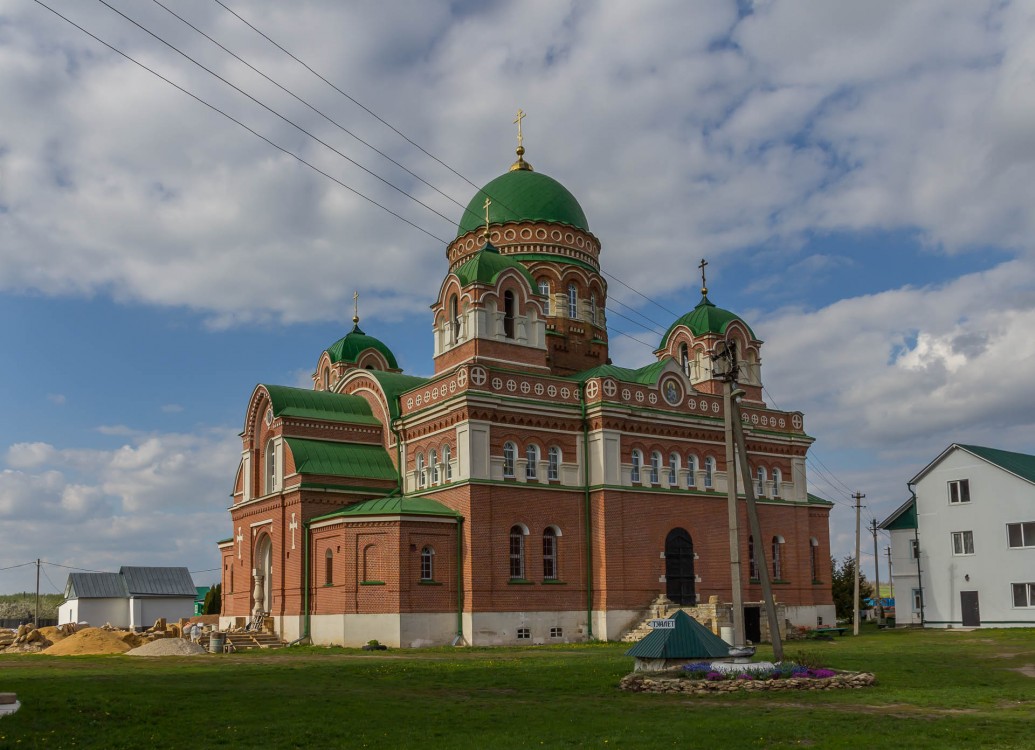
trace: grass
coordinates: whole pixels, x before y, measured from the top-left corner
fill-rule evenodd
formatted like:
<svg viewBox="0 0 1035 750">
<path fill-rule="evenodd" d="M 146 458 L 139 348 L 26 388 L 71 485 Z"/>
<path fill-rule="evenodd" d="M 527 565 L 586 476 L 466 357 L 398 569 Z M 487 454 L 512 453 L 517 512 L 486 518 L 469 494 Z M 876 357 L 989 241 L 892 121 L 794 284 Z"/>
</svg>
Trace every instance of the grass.
<svg viewBox="0 0 1035 750">
<path fill-rule="evenodd" d="M 0 748 L 156 748 L 198 746 L 207 748 L 410 747 L 486 748 L 594 746 L 598 747 L 855 748 L 881 742 L 904 748 L 1030 748 L 1032 713 L 1035 707 L 1035 680 L 1015 670 L 1035 663 L 1035 630 L 972 631 L 877 631 L 865 627 L 863 635 L 826 642 L 790 642 L 785 653 L 791 660 L 802 650 L 835 668 L 874 671 L 881 682 L 875 688 L 853 691 L 726 695 L 706 698 L 624 693 L 615 689 L 619 678 L 632 668 L 621 644 L 552 647 L 371 652 L 317 648 L 192 658 L 0 656 L 0 690 L 17 692 L 24 708 L 0 721 Z"/>
</svg>

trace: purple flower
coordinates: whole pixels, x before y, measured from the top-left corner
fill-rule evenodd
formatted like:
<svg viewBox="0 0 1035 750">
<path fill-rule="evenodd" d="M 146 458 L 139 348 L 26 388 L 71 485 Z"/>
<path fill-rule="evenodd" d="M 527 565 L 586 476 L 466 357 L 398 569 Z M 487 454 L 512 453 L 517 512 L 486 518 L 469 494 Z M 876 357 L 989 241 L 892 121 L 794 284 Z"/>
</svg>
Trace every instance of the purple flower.
<svg viewBox="0 0 1035 750">
<path fill-rule="evenodd" d="M 737 676 L 738 681 L 739 680 L 751 680 L 755 678 L 750 674 L 746 673 L 742 673 Z"/>
<path fill-rule="evenodd" d="M 810 670 L 810 676 L 817 679 L 820 679 L 832 677 L 836 675 L 835 671 L 828 669 L 824 669 L 820 669 Z"/>
<path fill-rule="evenodd" d="M 705 675 L 705 679 L 711 681 L 715 681 L 724 680 L 724 675 L 720 672 L 714 671 L 710 671 Z"/>
</svg>

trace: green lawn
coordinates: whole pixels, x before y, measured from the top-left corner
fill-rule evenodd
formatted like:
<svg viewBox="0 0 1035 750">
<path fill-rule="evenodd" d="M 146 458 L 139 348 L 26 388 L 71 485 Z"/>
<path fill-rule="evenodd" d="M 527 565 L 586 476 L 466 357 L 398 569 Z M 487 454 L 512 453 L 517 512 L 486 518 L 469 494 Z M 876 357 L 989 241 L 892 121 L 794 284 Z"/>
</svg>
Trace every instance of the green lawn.
<svg viewBox="0 0 1035 750">
<path fill-rule="evenodd" d="M 313 648 L 246 654 L 180 658 L 0 656 L 0 691 L 16 691 L 24 708 L 0 721 L 0 748 L 255 748 L 416 747 L 484 748 L 585 746 L 642 748 L 681 747 L 783 747 L 858 748 L 885 745 L 900 748 L 1032 748 L 1035 680 L 1014 670 L 1035 663 L 1035 630 L 974 631 L 865 631 L 861 636 L 816 643 L 790 642 L 785 650 L 789 659 L 803 649 L 835 668 L 873 671 L 881 682 L 874 688 L 853 691 L 738 695 L 705 698 L 623 693 L 615 685 L 632 667 L 622 645 L 372 652 Z"/>
</svg>

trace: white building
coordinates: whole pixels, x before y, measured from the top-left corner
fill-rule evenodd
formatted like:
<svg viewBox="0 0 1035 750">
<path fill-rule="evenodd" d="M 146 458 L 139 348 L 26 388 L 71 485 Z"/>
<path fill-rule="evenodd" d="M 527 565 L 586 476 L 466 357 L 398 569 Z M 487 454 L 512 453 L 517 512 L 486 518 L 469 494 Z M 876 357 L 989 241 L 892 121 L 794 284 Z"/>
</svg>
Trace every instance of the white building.
<svg viewBox="0 0 1035 750">
<path fill-rule="evenodd" d="M 58 623 L 85 622 L 95 626 L 101 626 L 107 623 L 119 628 L 138 629 L 150 627 L 160 617 L 172 622 L 193 616 L 197 591 L 187 567 L 135 567 L 123 566 L 118 573 L 71 573 L 66 584 L 65 601 L 59 606 Z"/>
<path fill-rule="evenodd" d="M 919 624 L 932 627 L 1002 627 L 1035 626 L 1035 456 L 969 445 L 952 444 L 909 482 L 914 496 L 879 525 L 891 534 L 893 582 L 896 594 L 896 624 Z"/>
</svg>

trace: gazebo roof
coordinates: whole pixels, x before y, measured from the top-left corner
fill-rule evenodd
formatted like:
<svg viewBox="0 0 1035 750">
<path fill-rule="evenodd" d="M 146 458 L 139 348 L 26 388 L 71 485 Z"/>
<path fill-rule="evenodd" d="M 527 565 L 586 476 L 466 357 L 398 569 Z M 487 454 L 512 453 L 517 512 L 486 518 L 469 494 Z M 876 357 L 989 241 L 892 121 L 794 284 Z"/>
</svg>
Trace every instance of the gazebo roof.
<svg viewBox="0 0 1035 750">
<path fill-rule="evenodd" d="M 648 635 L 627 651 L 625 655 L 648 659 L 671 659 L 716 658 L 728 657 L 730 648 L 728 644 L 682 610 L 678 610 L 670 619 L 675 621 L 675 628 L 655 629 Z"/>
</svg>

